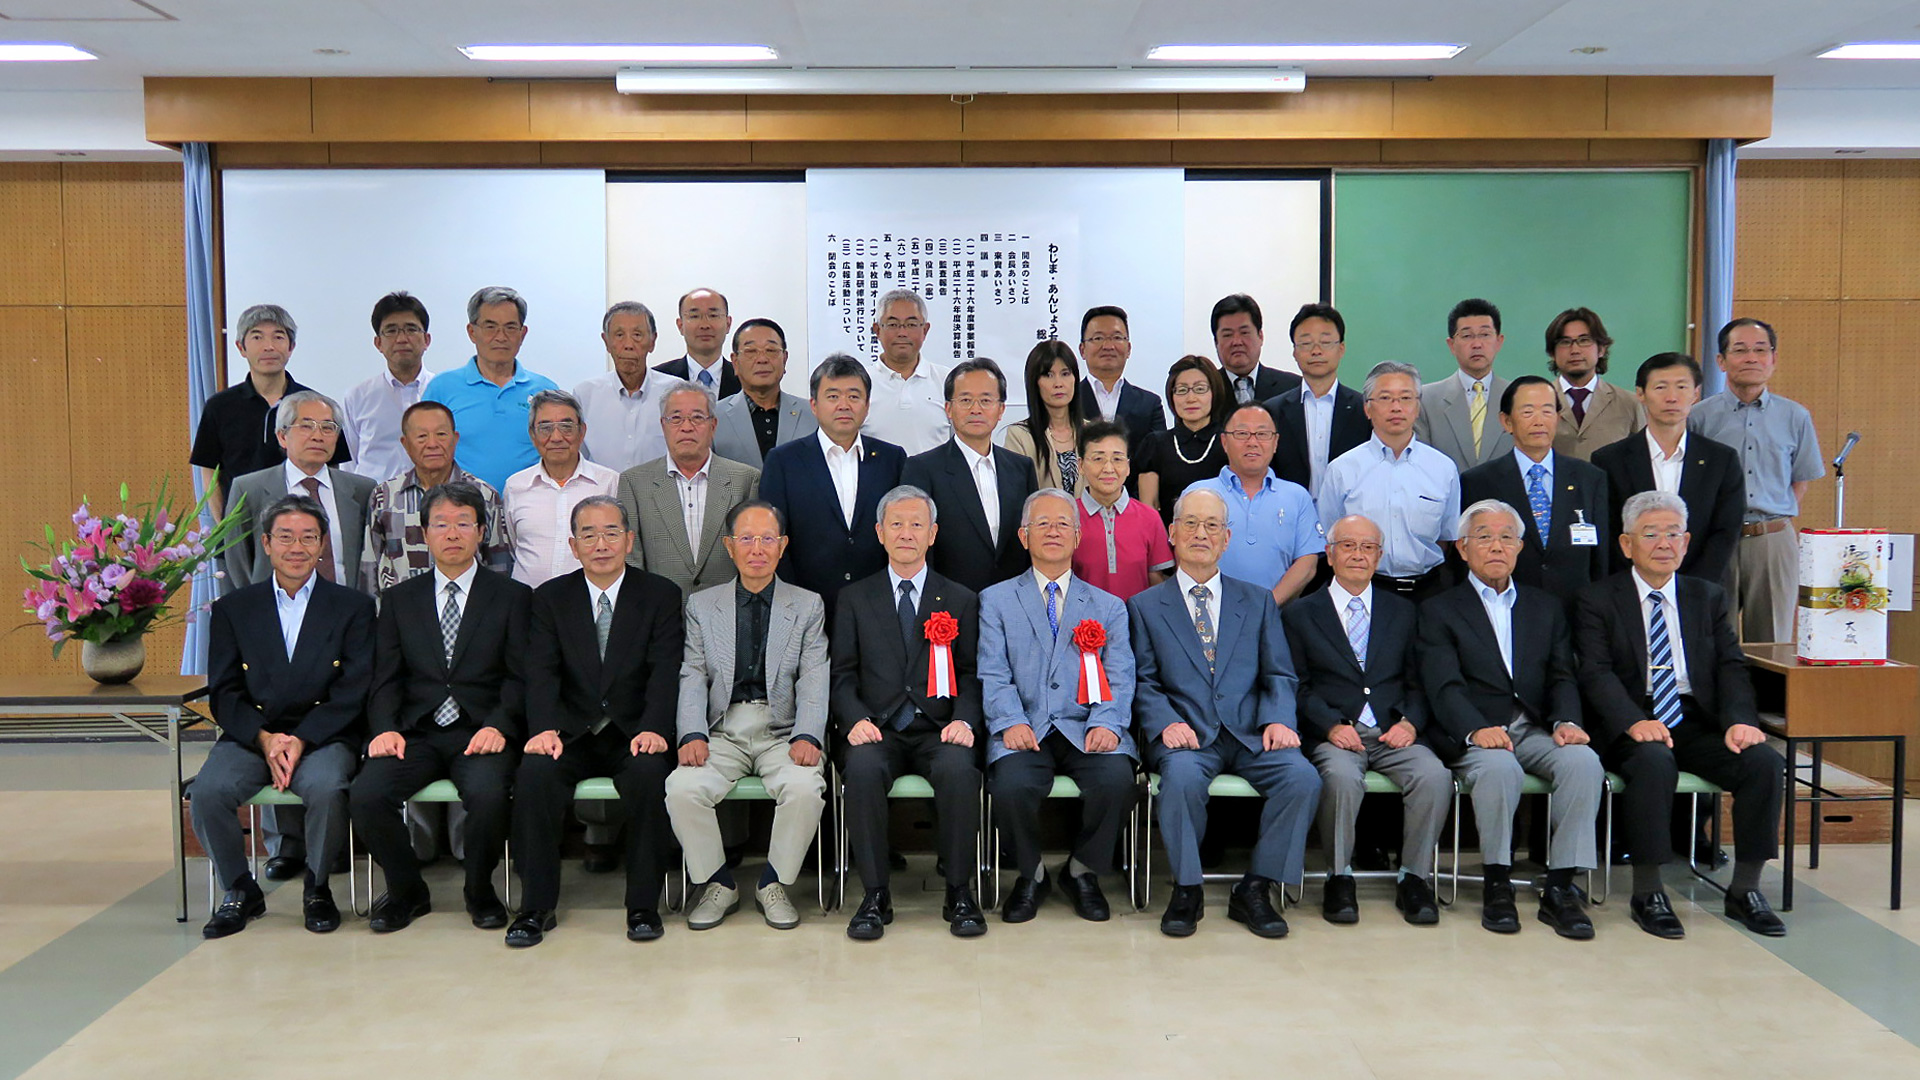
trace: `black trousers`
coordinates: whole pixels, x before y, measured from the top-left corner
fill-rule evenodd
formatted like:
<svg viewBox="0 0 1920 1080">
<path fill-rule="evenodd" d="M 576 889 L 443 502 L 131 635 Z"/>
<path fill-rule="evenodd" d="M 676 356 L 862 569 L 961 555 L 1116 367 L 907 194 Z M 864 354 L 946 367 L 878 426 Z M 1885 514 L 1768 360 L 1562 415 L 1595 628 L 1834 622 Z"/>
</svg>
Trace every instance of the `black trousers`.
<svg viewBox="0 0 1920 1080">
<path fill-rule="evenodd" d="M 1082 823 L 1072 847 L 1072 855 L 1097 874 L 1113 874 L 1120 834 L 1136 795 L 1134 760 L 1121 753 L 1089 754 L 1055 730 L 1042 740 L 1037 751 L 1011 752 L 989 765 L 987 782 L 994 801 L 994 825 L 1006 836 L 1020 874 L 1030 877 L 1041 867 L 1040 811 L 1057 772 L 1072 778 L 1082 792 Z"/>
<path fill-rule="evenodd" d="M 567 814 L 578 782 L 593 777 L 612 777 L 627 821 L 626 840 L 627 870 L 626 906 L 630 909 L 657 909 L 671 846 L 671 832 L 665 806 L 665 780 L 678 761 L 671 749 L 657 754 L 630 754 L 631 738 L 611 723 L 598 734 L 588 734 L 566 741 L 559 759 L 540 754 L 523 755 L 515 774 L 512 837 L 525 890 L 524 909 L 553 911 L 559 901 L 560 851 Z"/>
<path fill-rule="evenodd" d="M 486 895 L 492 874 L 500 861 L 508 830 L 511 785 L 519 754 L 517 740 L 509 735 L 506 748 L 496 754 L 466 755 L 465 751 L 478 728 L 463 722 L 444 729 L 406 732 L 405 757 L 368 758 L 349 791 L 350 812 L 356 831 L 386 874 L 389 891 L 417 895 L 426 889 L 401 811 L 407 799 L 429 783 L 449 778 L 459 791 L 467 816 L 464 868 L 468 894 Z"/>
<path fill-rule="evenodd" d="M 1662 743 L 1639 743 L 1624 734 L 1615 740 L 1604 755 L 1609 768 L 1625 777 L 1626 789 L 1618 798 L 1628 852 L 1638 864 L 1666 863 L 1674 854 L 1672 826 L 1678 772 L 1684 769 L 1726 789 L 1733 796 L 1732 817 L 1737 862 L 1763 862 L 1776 856 L 1783 797 L 1784 759 L 1764 742 L 1736 754 L 1726 747 L 1722 730 L 1687 709 L 1685 717 L 1672 731 L 1674 745 L 1671 750 Z"/>
<path fill-rule="evenodd" d="M 947 886 L 965 885 L 972 880 L 980 818 L 979 811 L 982 776 L 978 763 L 979 746 L 965 747 L 941 742 L 939 726 L 923 717 L 903 732 L 884 728 L 882 741 L 857 746 L 844 745 L 841 767 L 851 859 L 867 889 L 889 887 L 888 792 L 899 775 L 918 774 L 928 779 L 934 790 L 938 853 L 945 866 Z"/>
</svg>

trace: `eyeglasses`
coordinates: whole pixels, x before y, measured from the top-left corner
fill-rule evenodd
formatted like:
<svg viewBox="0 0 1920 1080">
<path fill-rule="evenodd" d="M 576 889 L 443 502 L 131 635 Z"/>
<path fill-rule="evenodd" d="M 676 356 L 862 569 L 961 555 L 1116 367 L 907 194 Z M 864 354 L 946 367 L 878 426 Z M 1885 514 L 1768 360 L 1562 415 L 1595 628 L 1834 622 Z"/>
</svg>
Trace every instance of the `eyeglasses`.
<svg viewBox="0 0 1920 1080">
<path fill-rule="evenodd" d="M 491 338 L 499 336 L 517 336 L 525 331 L 525 325 L 515 322 L 502 324 L 489 321 L 477 324 L 476 329 L 483 338 Z"/>
<path fill-rule="evenodd" d="M 451 533 L 468 533 L 477 532 L 480 526 L 477 522 L 469 521 L 435 521 L 427 524 L 423 529 L 428 533 L 439 535 L 445 535 Z"/>
<path fill-rule="evenodd" d="M 1588 348 L 1596 345 L 1596 339 L 1589 335 L 1581 335 L 1576 337 L 1563 336 L 1556 339 L 1555 344 L 1557 348 Z"/>
<path fill-rule="evenodd" d="M 584 544 L 592 545 L 604 540 L 617 542 L 628 531 L 624 528 L 617 526 L 608 526 L 600 528 L 583 528 L 574 534 L 576 539 Z"/>
<path fill-rule="evenodd" d="M 745 358 L 754 358 L 762 356 L 769 356 L 776 357 L 785 355 L 786 350 L 776 345 L 759 346 L 751 345 L 736 349 L 736 355 Z"/>
<path fill-rule="evenodd" d="M 1493 341 L 1501 335 L 1494 331 L 1477 331 L 1475 332 L 1459 332 L 1454 335 L 1454 339 L 1463 342 L 1470 342 Z"/>
<path fill-rule="evenodd" d="M 379 336 L 392 339 L 423 336 L 426 332 L 422 327 L 415 325 L 405 326 L 386 326 L 379 329 Z"/>
<path fill-rule="evenodd" d="M 1336 551 L 1343 554 L 1359 553 L 1371 556 L 1380 554 L 1384 548 L 1378 542 L 1364 541 L 1341 540 L 1329 545 Z"/>
<path fill-rule="evenodd" d="M 1663 531 L 1644 531 L 1636 534 L 1640 540 L 1649 544 L 1664 541 L 1677 541 L 1687 534 L 1683 530 L 1675 529 Z"/>
<path fill-rule="evenodd" d="M 1063 518 L 1037 518 L 1029 521 L 1024 527 L 1030 532 L 1040 531 L 1047 532 L 1059 530 L 1072 530 L 1077 526 L 1077 522 L 1071 519 Z"/>
<path fill-rule="evenodd" d="M 1467 537 L 1469 542 L 1478 545 L 1488 547 L 1516 547 L 1522 543 L 1521 537 L 1516 533 L 1511 532 L 1491 533 L 1476 532 Z"/>
<path fill-rule="evenodd" d="M 713 419 L 713 415 L 702 412 L 690 413 L 692 414 L 675 413 L 665 417 L 663 422 L 669 427 L 677 428 L 685 426 L 692 426 L 696 427 L 704 425 Z"/>
<path fill-rule="evenodd" d="M 306 435 L 325 434 L 337 434 L 340 430 L 340 425 L 333 421 L 298 420 L 292 423 L 289 427 Z"/>
<path fill-rule="evenodd" d="M 728 538 L 736 545 L 743 547 L 759 547 L 770 548 L 777 545 L 783 537 L 775 535 L 747 536 L 735 535 Z"/>
<path fill-rule="evenodd" d="M 925 321 L 914 319 L 903 320 L 887 319 L 879 324 L 882 329 L 888 332 L 911 331 L 916 331 L 928 325 Z"/>
<path fill-rule="evenodd" d="M 985 409 L 1000 404 L 1001 400 L 997 395 L 960 395 L 951 399 L 951 404 L 963 411 L 968 411 L 978 408 Z"/>
<path fill-rule="evenodd" d="M 1418 404 L 1419 398 L 1416 394 L 1401 394 L 1397 395 L 1375 394 L 1367 400 L 1379 403 L 1385 406 L 1399 406 L 1406 407 Z"/>
<path fill-rule="evenodd" d="M 1271 431 L 1258 431 L 1246 429 L 1234 429 L 1225 432 L 1224 434 L 1237 440 L 1248 441 L 1258 444 L 1275 441 L 1278 433 Z"/>
<path fill-rule="evenodd" d="M 1724 354 L 1728 359 L 1743 359 L 1750 356 L 1761 357 L 1771 355 L 1775 350 L 1770 346 L 1756 346 L 1750 348 L 1746 346 L 1734 346 L 1727 349 Z"/>
<path fill-rule="evenodd" d="M 1108 334 L 1096 333 L 1083 338 L 1084 343 L 1097 345 L 1113 343 L 1125 343 L 1129 341 L 1128 335 L 1122 334 Z"/>
<path fill-rule="evenodd" d="M 1333 337 L 1295 341 L 1292 347 L 1296 350 L 1308 350 L 1316 348 L 1329 349 L 1342 343 L 1341 339 Z"/>
<path fill-rule="evenodd" d="M 556 434 L 571 436 L 579 430 L 581 425 L 576 420 L 554 421 L 540 422 L 534 425 L 533 430 L 536 435 L 541 438 L 546 438 Z"/>
<path fill-rule="evenodd" d="M 1192 533 L 1205 534 L 1224 532 L 1228 530 L 1228 524 L 1223 520 L 1206 518 L 1182 517 L 1174 520 L 1175 526 L 1183 531 Z"/>
<path fill-rule="evenodd" d="M 295 545 L 307 548 L 318 548 L 323 544 L 324 538 L 320 532 L 311 532 L 295 533 L 288 531 L 276 530 L 269 534 L 275 544 L 282 546 Z"/>
<path fill-rule="evenodd" d="M 1196 385 L 1176 385 L 1171 392 L 1174 397 L 1185 397 L 1203 395 L 1211 396 L 1212 390 L 1209 385 L 1203 383 Z"/>
</svg>

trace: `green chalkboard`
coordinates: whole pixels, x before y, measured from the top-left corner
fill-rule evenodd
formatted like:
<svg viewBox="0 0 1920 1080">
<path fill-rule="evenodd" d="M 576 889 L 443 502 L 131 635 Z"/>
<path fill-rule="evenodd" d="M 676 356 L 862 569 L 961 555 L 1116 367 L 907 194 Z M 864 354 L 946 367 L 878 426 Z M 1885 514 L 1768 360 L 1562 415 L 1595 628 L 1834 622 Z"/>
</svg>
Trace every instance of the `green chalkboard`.
<svg viewBox="0 0 1920 1080">
<path fill-rule="evenodd" d="M 1506 342 L 1495 369 L 1503 377 L 1545 372 L 1544 330 L 1556 313 L 1583 305 L 1600 315 L 1614 340 L 1606 379 L 1631 388 L 1638 363 L 1657 352 L 1688 349 L 1687 317 L 1691 195 L 1687 171 L 1656 171 L 1507 172 L 1336 174 L 1334 182 L 1334 302 L 1347 322 L 1348 352 L 1342 366 L 1343 380 L 1357 387 L 1372 364 L 1390 359 L 1417 365 L 1429 381 L 1456 370 L 1445 344 L 1447 312 L 1460 298 L 1483 297 L 1500 308 Z"/>
</svg>

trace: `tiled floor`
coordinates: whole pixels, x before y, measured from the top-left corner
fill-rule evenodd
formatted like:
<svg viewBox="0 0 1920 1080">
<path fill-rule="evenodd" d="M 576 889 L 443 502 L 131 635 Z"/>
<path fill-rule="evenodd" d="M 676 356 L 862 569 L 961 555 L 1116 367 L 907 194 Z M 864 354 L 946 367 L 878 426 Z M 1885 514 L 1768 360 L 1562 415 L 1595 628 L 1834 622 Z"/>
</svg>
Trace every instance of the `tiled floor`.
<svg viewBox="0 0 1920 1080">
<path fill-rule="evenodd" d="M 848 942 L 842 912 L 781 934 L 762 925 L 750 904 L 719 929 L 694 935 L 675 920 L 663 941 L 637 946 L 623 940 L 618 879 L 569 873 L 561 926 L 540 948 L 516 953 L 465 922 L 451 865 L 433 872 L 442 908 L 404 933 L 375 939 L 357 918 L 327 938 L 300 929 L 296 889 L 269 898 L 270 914 L 235 939 L 199 942 L 202 868 L 195 864 L 195 920 L 179 927 L 168 912 L 165 796 L 151 790 L 75 790 L 99 781 L 130 786 L 163 771 L 158 756 L 117 747 L 0 749 L 0 813 L 19 826 L 0 836 L 0 1077 L 339 1077 L 344 1075 L 654 1077 L 686 1073 L 796 1077 L 1379 1076 L 1920 1076 L 1920 994 L 1920 914 L 1886 911 L 1885 849 L 1827 847 L 1820 871 L 1803 872 L 1791 938 L 1764 943 L 1718 917 L 1716 893 L 1675 889 L 1690 937 L 1674 944 L 1644 936 L 1626 918 L 1624 896 L 1596 911 L 1597 941 L 1565 943 L 1534 922 L 1510 939 L 1483 932 L 1470 903 L 1427 930 L 1401 924 L 1385 886 L 1362 887 L 1362 924 L 1332 928 L 1311 907 L 1295 911 L 1289 940 L 1262 942 L 1225 918 L 1223 887 L 1193 939 L 1163 939 L 1154 911 L 1087 925 L 1056 901 L 1024 927 L 998 923 L 977 942 L 950 938 L 918 873 L 896 879 L 898 918 L 881 943 Z"/>
</svg>

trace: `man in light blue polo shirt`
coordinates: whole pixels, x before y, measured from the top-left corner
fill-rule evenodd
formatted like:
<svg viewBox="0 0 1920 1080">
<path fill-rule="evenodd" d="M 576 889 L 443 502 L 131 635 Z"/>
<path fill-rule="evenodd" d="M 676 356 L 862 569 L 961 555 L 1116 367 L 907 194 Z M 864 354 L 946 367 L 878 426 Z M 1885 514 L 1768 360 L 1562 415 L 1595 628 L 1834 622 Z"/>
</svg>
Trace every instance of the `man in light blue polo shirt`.
<svg viewBox="0 0 1920 1080">
<path fill-rule="evenodd" d="M 1191 484 L 1186 491 L 1207 490 L 1218 494 L 1226 504 L 1231 540 L 1218 565 L 1222 574 L 1270 589 L 1276 602 L 1284 604 L 1299 594 L 1314 577 L 1319 555 L 1325 550 L 1325 535 L 1312 498 L 1303 486 L 1276 477 L 1270 467 L 1278 443 L 1272 415 L 1258 402 L 1238 407 L 1230 416 L 1220 439 L 1229 463 L 1216 477 Z"/>
<path fill-rule="evenodd" d="M 528 438 L 528 400 L 541 390 L 558 390 L 555 382 L 520 365 L 517 357 L 526 334 L 526 301 L 514 289 L 484 286 L 469 299 L 467 333 L 475 348 L 475 356 L 464 366 L 434 379 L 421 399 L 440 402 L 452 410 L 461 439 L 458 465 L 497 490 L 504 490 L 508 476 L 535 463 L 539 456 Z"/>
</svg>

